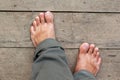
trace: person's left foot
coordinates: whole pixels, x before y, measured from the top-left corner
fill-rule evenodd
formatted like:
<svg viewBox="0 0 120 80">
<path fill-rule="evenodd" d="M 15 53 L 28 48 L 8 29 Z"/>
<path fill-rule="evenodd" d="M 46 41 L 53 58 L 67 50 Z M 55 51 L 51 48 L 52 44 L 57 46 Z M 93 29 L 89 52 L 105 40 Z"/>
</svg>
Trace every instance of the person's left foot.
<svg viewBox="0 0 120 80">
<path fill-rule="evenodd" d="M 77 63 L 75 68 L 75 72 L 78 72 L 82 70 L 85 70 L 92 73 L 95 77 L 98 71 L 99 71 L 101 62 L 101 58 L 99 53 L 99 49 L 97 47 L 96 48 L 94 44 L 89 45 L 88 43 L 83 43 L 80 47 L 79 55 L 78 56 Z"/>
<path fill-rule="evenodd" d="M 53 14 L 52 13 L 48 11 L 48 12 L 38 14 L 40 15 L 38 16 L 37 16 L 33 22 L 33 23 L 30 29 L 31 35 L 31 39 L 35 47 L 44 40 L 50 38 L 56 39 L 55 38 L 54 24 L 53 21 Z"/>
</svg>

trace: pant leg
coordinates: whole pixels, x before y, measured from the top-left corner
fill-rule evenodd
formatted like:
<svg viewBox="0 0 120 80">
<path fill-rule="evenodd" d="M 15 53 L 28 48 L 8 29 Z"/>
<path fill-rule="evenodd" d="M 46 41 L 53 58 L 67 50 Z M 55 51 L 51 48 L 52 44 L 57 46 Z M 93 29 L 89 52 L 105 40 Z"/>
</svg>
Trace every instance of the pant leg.
<svg viewBox="0 0 120 80">
<path fill-rule="evenodd" d="M 40 43 L 36 49 L 35 54 L 33 65 L 32 74 L 32 80 L 73 80 L 73 77 L 71 72 L 68 66 L 65 53 L 63 48 L 61 46 L 56 40 L 52 39 L 47 39 L 45 40 L 41 43 Z"/>
<path fill-rule="evenodd" d="M 96 80 L 96 79 L 93 74 L 85 70 L 82 70 L 74 74 L 74 80 Z"/>
</svg>

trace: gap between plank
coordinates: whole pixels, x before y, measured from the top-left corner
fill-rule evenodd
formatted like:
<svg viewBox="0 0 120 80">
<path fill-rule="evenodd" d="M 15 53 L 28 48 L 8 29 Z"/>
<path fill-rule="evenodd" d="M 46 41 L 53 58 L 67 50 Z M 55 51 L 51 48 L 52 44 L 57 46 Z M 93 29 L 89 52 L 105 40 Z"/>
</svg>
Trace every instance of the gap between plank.
<svg viewBox="0 0 120 80">
<path fill-rule="evenodd" d="M 120 14 L 120 12 L 104 12 L 100 11 L 102 12 L 89 11 L 52 11 L 50 12 L 57 13 L 109 13 L 114 14 L 112 13 L 116 14 Z M 36 11 L 28 10 L 0 10 L 0 12 L 45 12 L 47 11 L 43 11 L 35 10 Z"/>
</svg>

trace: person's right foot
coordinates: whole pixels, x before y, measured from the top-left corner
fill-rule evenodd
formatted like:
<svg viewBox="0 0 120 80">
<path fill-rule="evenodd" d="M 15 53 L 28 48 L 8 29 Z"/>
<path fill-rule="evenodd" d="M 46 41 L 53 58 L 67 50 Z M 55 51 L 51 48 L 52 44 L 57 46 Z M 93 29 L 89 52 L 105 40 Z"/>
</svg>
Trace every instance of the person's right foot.
<svg viewBox="0 0 120 80">
<path fill-rule="evenodd" d="M 95 77 L 96 75 L 99 70 L 101 62 L 101 59 L 97 46 L 96 49 L 94 44 L 89 45 L 88 43 L 83 43 L 80 48 L 79 54 L 78 57 L 76 66 L 75 71 L 76 72 L 80 71 L 81 70 L 85 70 L 92 73 Z"/>
</svg>

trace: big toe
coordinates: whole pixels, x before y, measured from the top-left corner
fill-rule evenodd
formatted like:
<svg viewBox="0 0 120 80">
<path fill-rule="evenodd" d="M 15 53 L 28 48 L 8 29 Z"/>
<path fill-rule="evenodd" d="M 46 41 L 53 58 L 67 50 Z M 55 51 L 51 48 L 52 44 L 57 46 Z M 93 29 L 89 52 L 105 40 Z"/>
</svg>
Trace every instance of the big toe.
<svg viewBox="0 0 120 80">
<path fill-rule="evenodd" d="M 83 54 L 87 53 L 89 48 L 89 44 L 87 43 L 83 43 L 80 47 L 80 53 Z"/>
<path fill-rule="evenodd" d="M 45 14 L 45 18 L 47 23 L 53 23 L 53 14 L 49 11 L 48 10 Z"/>
</svg>

